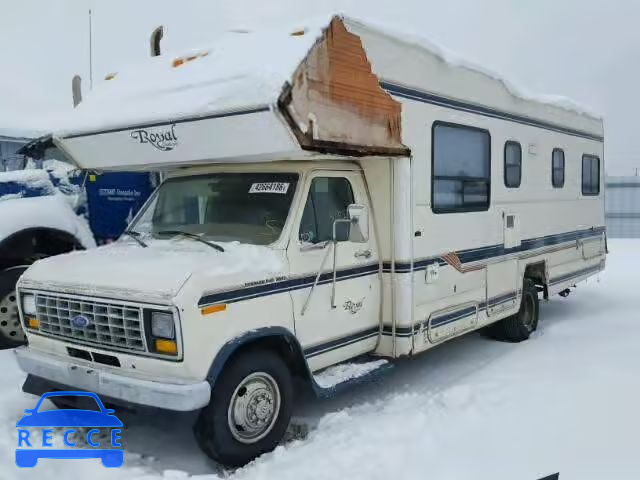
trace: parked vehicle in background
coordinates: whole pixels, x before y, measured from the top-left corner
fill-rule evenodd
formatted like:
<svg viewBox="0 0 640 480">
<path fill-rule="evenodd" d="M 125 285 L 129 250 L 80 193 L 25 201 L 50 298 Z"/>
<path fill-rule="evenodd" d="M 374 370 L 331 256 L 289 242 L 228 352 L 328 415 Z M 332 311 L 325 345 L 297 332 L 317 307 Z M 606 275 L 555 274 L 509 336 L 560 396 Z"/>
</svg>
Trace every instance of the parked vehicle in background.
<svg viewBox="0 0 640 480">
<path fill-rule="evenodd" d="M 91 172 L 80 171 L 52 144 L 50 136 L 32 141 L 10 156 L 2 157 L 0 172 L 0 280 L 0 348 L 17 346 L 27 340 L 19 321 L 15 290 L 17 280 L 27 267 L 37 260 L 67 252 L 89 248 L 117 239 L 133 216 L 152 192 L 154 175 L 136 173 L 109 173 L 101 175 Z"/>
<path fill-rule="evenodd" d="M 605 268 L 602 119 L 570 107 L 518 96 L 505 83 L 475 68 L 447 63 L 439 52 L 398 35 L 348 18 L 338 17 L 296 29 L 226 34 L 212 47 L 173 58 L 153 58 L 133 71 L 114 74 L 75 110 L 75 125 L 55 134 L 54 141 L 86 169 L 174 169 L 130 224 L 128 237 L 101 249 L 39 261 L 22 276 L 18 288 L 21 312 L 30 345 L 16 349 L 17 362 L 28 375 L 23 390 L 38 395 L 51 389 L 90 389 L 109 401 L 200 413 L 194 431 L 203 452 L 226 465 L 240 465 L 274 448 L 282 438 L 291 416 L 295 385 L 302 384 L 321 394 L 403 356 L 418 354 L 468 332 L 484 328 L 494 338 L 515 343 L 527 340 L 538 328 L 538 299 L 561 293 Z M 354 361 L 366 355 L 380 358 L 362 363 Z"/>
</svg>

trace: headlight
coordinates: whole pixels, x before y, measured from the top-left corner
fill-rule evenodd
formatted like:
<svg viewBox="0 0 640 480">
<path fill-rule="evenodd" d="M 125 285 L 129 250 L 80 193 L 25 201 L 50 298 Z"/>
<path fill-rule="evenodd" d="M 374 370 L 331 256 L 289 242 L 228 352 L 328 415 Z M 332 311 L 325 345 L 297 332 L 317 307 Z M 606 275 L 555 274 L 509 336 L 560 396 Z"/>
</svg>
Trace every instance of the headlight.
<svg viewBox="0 0 640 480">
<path fill-rule="evenodd" d="M 25 315 L 36 315 L 36 303 L 34 294 L 25 294 L 22 298 L 22 310 Z"/>
<path fill-rule="evenodd" d="M 152 312 L 151 321 L 151 333 L 153 337 L 167 339 L 173 339 L 175 336 L 175 331 L 173 314 L 165 312 Z"/>
</svg>

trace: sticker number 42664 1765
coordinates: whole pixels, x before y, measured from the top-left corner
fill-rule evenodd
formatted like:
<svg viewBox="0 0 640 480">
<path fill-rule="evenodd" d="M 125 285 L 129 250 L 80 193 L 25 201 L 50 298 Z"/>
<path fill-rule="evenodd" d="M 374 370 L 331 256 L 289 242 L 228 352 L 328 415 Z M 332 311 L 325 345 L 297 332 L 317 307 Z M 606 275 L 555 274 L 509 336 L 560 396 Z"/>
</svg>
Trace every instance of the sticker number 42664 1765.
<svg viewBox="0 0 640 480">
<path fill-rule="evenodd" d="M 250 188 L 249 192 L 250 194 L 257 193 L 267 193 L 286 194 L 288 190 L 290 184 L 283 182 L 267 182 L 265 183 L 253 183 Z"/>
</svg>

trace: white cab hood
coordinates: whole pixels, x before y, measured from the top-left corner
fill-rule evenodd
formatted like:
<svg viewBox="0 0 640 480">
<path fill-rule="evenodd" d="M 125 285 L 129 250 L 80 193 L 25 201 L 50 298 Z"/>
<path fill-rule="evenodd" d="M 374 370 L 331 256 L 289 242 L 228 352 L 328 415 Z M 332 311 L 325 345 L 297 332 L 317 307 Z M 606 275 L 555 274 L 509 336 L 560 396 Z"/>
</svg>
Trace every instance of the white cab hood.
<svg viewBox="0 0 640 480">
<path fill-rule="evenodd" d="M 18 288 L 34 288 L 44 290 L 153 303 L 168 304 L 194 272 L 206 271 L 208 276 L 220 276 L 248 271 L 281 271 L 282 267 L 279 255 L 269 248 L 236 243 L 222 243 L 225 253 L 219 252 L 205 245 L 186 239 L 150 240 L 146 249 L 132 241 L 125 241 L 91 250 L 71 253 L 38 261 L 27 270 L 20 280 Z"/>
</svg>

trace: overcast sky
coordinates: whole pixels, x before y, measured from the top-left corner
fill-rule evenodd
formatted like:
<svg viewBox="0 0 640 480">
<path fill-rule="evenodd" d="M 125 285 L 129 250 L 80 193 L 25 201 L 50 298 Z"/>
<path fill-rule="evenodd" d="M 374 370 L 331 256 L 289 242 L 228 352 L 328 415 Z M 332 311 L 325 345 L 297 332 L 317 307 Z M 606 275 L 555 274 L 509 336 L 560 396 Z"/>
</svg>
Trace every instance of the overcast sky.
<svg viewBox="0 0 640 480">
<path fill-rule="evenodd" d="M 51 112 L 71 108 L 71 77 L 80 73 L 87 90 L 89 75 L 88 8 L 93 9 L 93 33 L 94 78 L 98 81 L 107 74 L 148 54 L 150 33 L 157 26 L 164 25 L 166 30 L 163 48 L 179 49 L 205 43 L 222 30 L 240 27 L 255 28 L 268 23 L 292 22 L 310 16 L 339 11 L 389 24 L 412 33 L 417 33 L 501 74 L 532 91 L 566 96 L 591 107 L 605 116 L 606 140 L 606 168 L 609 173 L 632 174 L 640 167 L 640 156 L 635 149 L 636 123 L 635 113 L 640 105 L 640 44 L 639 37 L 640 1 L 629 0 L 386 0 L 173 0 L 5 0 L 0 18 L 0 40 L 2 59 L 0 78 L 0 127 L 50 128 L 55 119 Z"/>
</svg>

